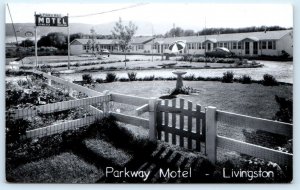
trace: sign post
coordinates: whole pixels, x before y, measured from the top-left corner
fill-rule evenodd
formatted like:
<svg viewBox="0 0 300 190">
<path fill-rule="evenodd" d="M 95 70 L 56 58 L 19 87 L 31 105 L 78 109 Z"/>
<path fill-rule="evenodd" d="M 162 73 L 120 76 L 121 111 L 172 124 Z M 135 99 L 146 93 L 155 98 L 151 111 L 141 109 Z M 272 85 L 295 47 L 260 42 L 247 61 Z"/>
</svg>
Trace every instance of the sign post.
<svg viewBox="0 0 300 190">
<path fill-rule="evenodd" d="M 50 14 L 46 13 L 36 14 L 36 11 L 35 14 L 35 48 L 36 64 L 37 68 L 38 66 L 37 45 L 37 28 L 38 26 L 43 27 L 67 27 L 68 29 L 68 41 L 67 39 L 68 47 L 68 69 L 70 69 L 70 33 L 69 24 L 68 17 L 69 19 L 69 14 L 66 15 L 68 16 L 62 16 L 59 14 Z"/>
<path fill-rule="evenodd" d="M 70 70 L 70 27 L 68 24 L 68 41 L 67 39 L 68 47 L 68 70 Z M 67 14 L 67 17 L 69 17 L 69 14 Z"/>
</svg>

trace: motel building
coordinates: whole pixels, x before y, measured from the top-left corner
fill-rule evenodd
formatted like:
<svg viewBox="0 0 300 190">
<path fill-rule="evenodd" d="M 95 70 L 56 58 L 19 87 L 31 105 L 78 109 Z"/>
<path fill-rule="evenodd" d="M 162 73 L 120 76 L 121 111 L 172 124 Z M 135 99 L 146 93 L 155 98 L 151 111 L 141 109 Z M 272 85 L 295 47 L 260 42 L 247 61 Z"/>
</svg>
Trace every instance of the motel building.
<svg viewBox="0 0 300 190">
<path fill-rule="evenodd" d="M 156 54 L 171 53 L 168 48 L 174 41 L 182 40 L 186 42 L 186 47 L 180 54 L 198 54 L 203 55 L 207 52 L 212 51 L 218 47 L 223 47 L 227 48 L 231 51 L 240 56 L 257 56 L 261 55 L 274 56 L 281 56 L 283 51 L 287 52 L 292 58 L 293 54 L 293 30 L 281 30 L 279 31 L 254 32 L 244 33 L 222 34 L 215 35 L 197 36 L 163 38 L 141 37 L 134 37 L 130 45 L 129 53 L 133 53 Z M 70 43 L 71 55 L 77 55 L 90 52 L 87 50 L 91 39 L 76 39 Z M 117 40 L 103 40 L 97 39 L 97 51 L 101 49 L 107 49 L 111 52 L 120 52 Z"/>
<path fill-rule="evenodd" d="M 118 40 L 112 39 L 95 39 L 93 44 L 93 40 L 91 39 L 74 39 L 70 44 L 70 51 L 71 55 L 79 55 L 83 54 L 96 52 L 100 52 L 101 49 L 106 49 L 110 51 L 111 52 L 117 52 L 121 51 L 118 44 Z"/>
</svg>

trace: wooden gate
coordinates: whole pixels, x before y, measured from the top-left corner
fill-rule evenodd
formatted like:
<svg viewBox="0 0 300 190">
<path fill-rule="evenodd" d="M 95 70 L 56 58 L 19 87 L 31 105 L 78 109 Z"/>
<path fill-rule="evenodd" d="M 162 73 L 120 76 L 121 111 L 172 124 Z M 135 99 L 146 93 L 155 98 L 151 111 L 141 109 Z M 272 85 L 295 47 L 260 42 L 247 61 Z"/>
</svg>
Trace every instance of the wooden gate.
<svg viewBox="0 0 300 190">
<path fill-rule="evenodd" d="M 194 150 L 205 153 L 206 148 L 205 143 L 205 113 L 201 111 L 201 106 L 199 105 L 193 106 L 193 103 L 189 101 L 185 101 L 184 99 L 174 99 L 172 100 L 165 100 L 158 103 L 157 110 L 157 135 L 158 139 L 182 147 L 192 150 Z"/>
</svg>

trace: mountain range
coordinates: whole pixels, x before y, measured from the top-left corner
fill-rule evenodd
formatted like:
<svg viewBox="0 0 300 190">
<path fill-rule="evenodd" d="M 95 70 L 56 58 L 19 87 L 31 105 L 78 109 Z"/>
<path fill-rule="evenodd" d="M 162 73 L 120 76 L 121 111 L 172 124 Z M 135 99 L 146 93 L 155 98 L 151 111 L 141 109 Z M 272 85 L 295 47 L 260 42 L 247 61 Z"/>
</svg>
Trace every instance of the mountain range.
<svg viewBox="0 0 300 190">
<path fill-rule="evenodd" d="M 115 22 L 110 22 L 108 23 L 100 24 L 96 25 L 79 23 L 70 23 L 70 34 L 77 33 L 90 34 L 90 29 L 94 28 L 96 33 L 102 35 L 109 35 L 113 29 Z M 173 24 L 163 24 L 165 23 L 156 24 L 152 30 L 152 25 L 150 22 L 138 21 L 133 23 L 137 26 L 138 26 L 138 29 L 136 33 L 136 36 L 150 36 L 153 34 L 164 34 L 171 29 L 172 25 Z M 29 31 L 34 33 L 34 23 L 14 23 L 15 29 L 17 33 L 17 36 L 21 37 L 25 37 L 25 33 Z M 36 35 L 41 36 L 46 35 L 51 32 L 62 32 L 67 34 L 67 32 L 68 32 L 66 27 L 38 27 L 38 34 Z M 10 23 L 6 23 L 6 37 L 10 37 L 15 35 L 14 34 L 13 25 Z M 127 20 L 122 22 L 127 25 L 128 24 Z"/>
</svg>

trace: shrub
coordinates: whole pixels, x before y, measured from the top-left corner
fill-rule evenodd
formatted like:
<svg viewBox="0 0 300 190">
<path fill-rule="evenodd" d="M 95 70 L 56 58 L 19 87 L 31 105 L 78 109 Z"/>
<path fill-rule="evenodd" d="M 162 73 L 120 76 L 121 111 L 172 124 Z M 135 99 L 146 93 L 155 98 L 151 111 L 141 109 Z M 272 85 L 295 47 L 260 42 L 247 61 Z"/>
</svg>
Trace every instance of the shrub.
<svg viewBox="0 0 300 190">
<path fill-rule="evenodd" d="M 127 78 L 120 78 L 119 81 L 122 82 L 128 82 L 130 80 Z"/>
<path fill-rule="evenodd" d="M 276 101 L 279 106 L 279 111 L 277 111 L 274 118 L 273 119 L 283 122 L 292 123 L 293 121 L 293 101 L 291 99 L 287 99 L 282 97 L 277 97 L 279 96 L 275 95 L 275 99 Z"/>
<path fill-rule="evenodd" d="M 21 119 L 17 119 L 17 120 L 9 118 L 9 116 L 7 117 L 6 126 L 6 143 L 12 143 L 20 140 L 21 136 L 26 134 L 26 130 L 30 125 L 29 121 L 27 120 Z"/>
<path fill-rule="evenodd" d="M 113 81 L 117 80 L 116 74 L 114 73 L 107 73 L 106 76 L 106 82 L 115 82 Z"/>
<path fill-rule="evenodd" d="M 170 96 L 178 95 L 179 94 L 183 94 L 187 95 L 191 93 L 195 93 L 197 90 L 191 87 L 185 86 L 179 89 L 176 89 L 176 88 L 172 90 L 171 89 Z"/>
<path fill-rule="evenodd" d="M 263 77 L 262 85 L 263 84 L 265 86 L 274 86 L 278 85 L 278 83 L 274 76 L 273 76 L 269 74 L 265 74 Z"/>
<path fill-rule="evenodd" d="M 89 84 L 93 82 L 93 80 L 91 74 L 83 74 L 82 76 L 82 80 L 87 83 Z"/>
<path fill-rule="evenodd" d="M 240 82 L 244 84 L 248 84 L 252 83 L 252 81 L 251 76 L 245 74 L 245 75 L 242 76 L 239 80 Z"/>
<path fill-rule="evenodd" d="M 222 82 L 227 83 L 232 83 L 233 81 L 234 73 L 232 71 L 228 71 L 223 73 Z"/>
<path fill-rule="evenodd" d="M 104 81 L 102 80 L 104 79 L 98 78 L 96 80 L 97 83 L 103 83 Z"/>
<path fill-rule="evenodd" d="M 146 81 L 153 81 L 155 78 L 155 76 L 153 75 L 149 76 L 146 76 L 141 80 Z"/>
<path fill-rule="evenodd" d="M 127 74 L 130 81 L 136 81 L 137 78 L 136 77 L 137 73 L 135 72 L 128 72 Z"/>
<path fill-rule="evenodd" d="M 184 80 L 191 81 L 196 80 L 196 78 L 194 74 L 190 74 L 190 75 L 183 77 Z"/>
</svg>

